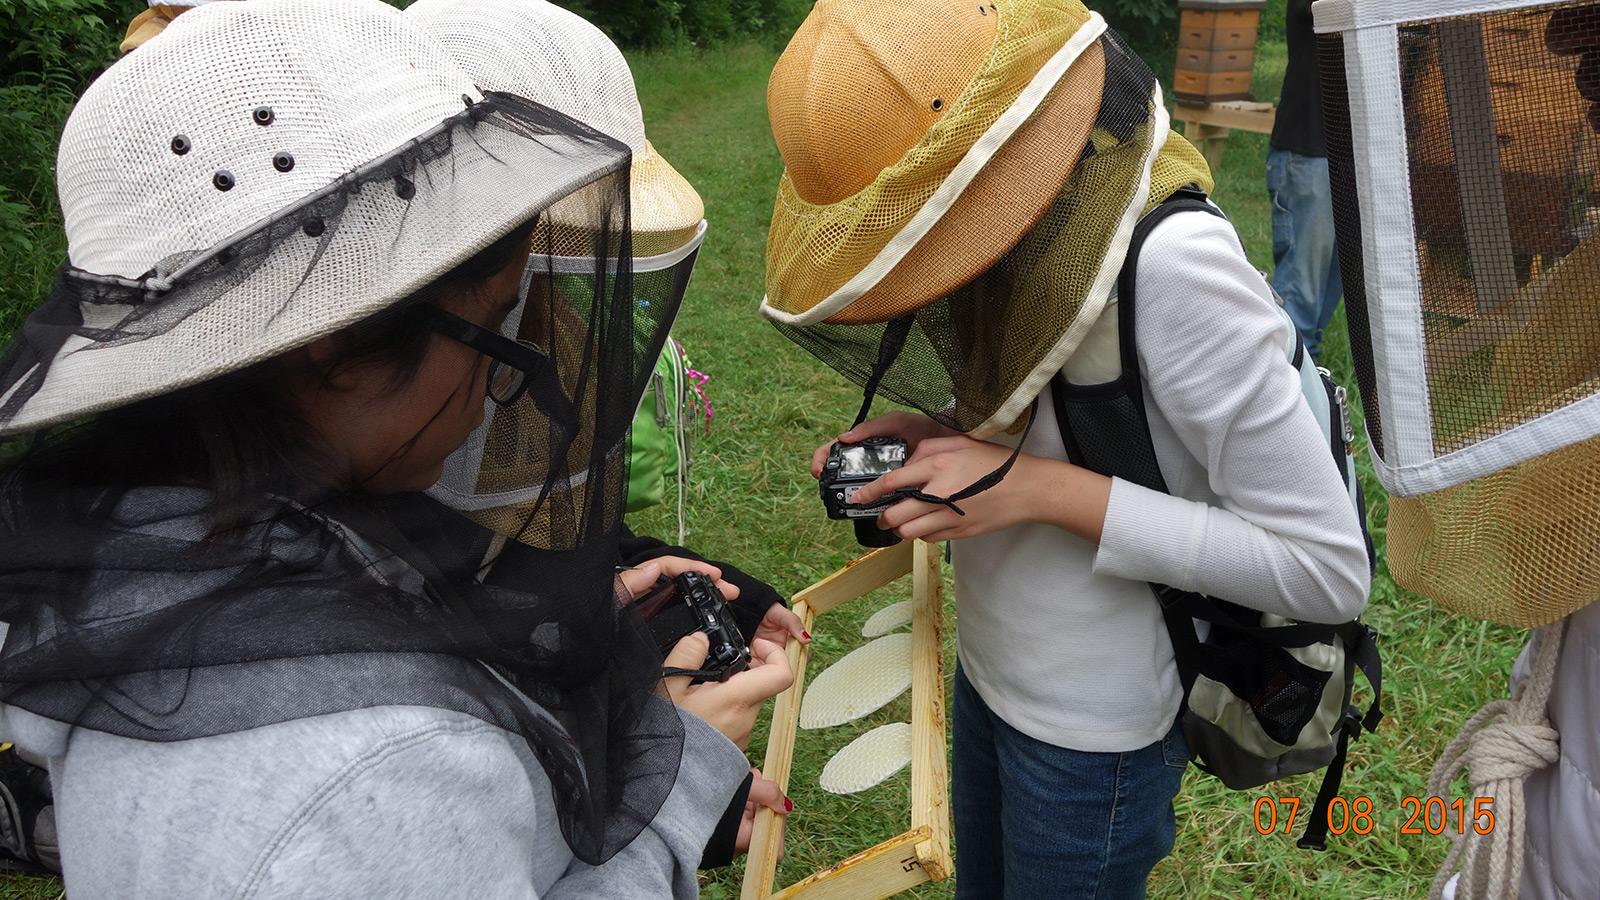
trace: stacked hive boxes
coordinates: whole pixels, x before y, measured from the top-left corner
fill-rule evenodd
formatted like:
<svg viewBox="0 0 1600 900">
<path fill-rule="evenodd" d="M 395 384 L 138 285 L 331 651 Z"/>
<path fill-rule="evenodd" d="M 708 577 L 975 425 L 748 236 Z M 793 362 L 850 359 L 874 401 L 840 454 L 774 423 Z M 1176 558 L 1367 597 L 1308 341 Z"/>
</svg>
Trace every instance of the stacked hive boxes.
<svg viewBox="0 0 1600 900">
<path fill-rule="evenodd" d="M 1174 95 L 1180 102 L 1203 103 L 1250 98 L 1250 84 L 1260 13 L 1266 0 L 1180 0 L 1180 37 L 1174 81 Z"/>
</svg>

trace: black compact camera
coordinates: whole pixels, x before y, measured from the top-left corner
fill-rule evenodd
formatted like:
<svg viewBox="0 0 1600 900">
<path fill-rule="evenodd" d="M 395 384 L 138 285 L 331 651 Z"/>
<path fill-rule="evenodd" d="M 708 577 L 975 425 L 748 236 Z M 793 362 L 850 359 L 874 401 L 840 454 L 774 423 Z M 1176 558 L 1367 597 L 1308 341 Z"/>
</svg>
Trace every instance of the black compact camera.
<svg viewBox="0 0 1600 900">
<path fill-rule="evenodd" d="M 724 597 L 710 578 L 697 572 L 685 572 L 674 578 L 663 577 L 637 604 L 641 614 L 649 623 L 664 655 L 682 638 L 695 631 L 706 633 L 710 644 L 709 654 L 692 682 L 723 681 L 748 668 L 751 656 Z"/>
<path fill-rule="evenodd" d="M 879 513 L 899 499 L 891 496 L 865 507 L 854 507 L 856 495 L 863 486 L 904 465 L 908 455 L 908 444 L 902 439 L 885 437 L 872 437 L 855 444 L 835 443 L 831 448 L 819 480 L 820 495 L 830 519 L 849 519 L 853 521 L 858 542 L 865 547 L 887 547 L 898 543 L 900 539 L 891 532 L 877 527 L 874 523 Z"/>
</svg>

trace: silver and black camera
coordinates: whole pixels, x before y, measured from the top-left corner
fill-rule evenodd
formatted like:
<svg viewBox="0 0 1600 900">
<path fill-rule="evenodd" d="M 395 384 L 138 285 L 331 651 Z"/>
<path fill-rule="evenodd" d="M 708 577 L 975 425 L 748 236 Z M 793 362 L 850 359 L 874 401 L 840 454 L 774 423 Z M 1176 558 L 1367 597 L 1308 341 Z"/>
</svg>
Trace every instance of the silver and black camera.
<svg viewBox="0 0 1600 900">
<path fill-rule="evenodd" d="M 902 439 L 886 437 L 872 437 L 855 444 L 835 443 L 831 448 L 819 480 L 820 494 L 829 518 L 853 520 L 858 542 L 864 547 L 883 547 L 895 545 L 900 539 L 891 532 L 877 527 L 874 523 L 880 513 L 899 499 L 893 496 L 883 498 L 868 506 L 855 506 L 855 496 L 865 485 L 903 466 L 908 456 L 908 444 Z"/>
</svg>

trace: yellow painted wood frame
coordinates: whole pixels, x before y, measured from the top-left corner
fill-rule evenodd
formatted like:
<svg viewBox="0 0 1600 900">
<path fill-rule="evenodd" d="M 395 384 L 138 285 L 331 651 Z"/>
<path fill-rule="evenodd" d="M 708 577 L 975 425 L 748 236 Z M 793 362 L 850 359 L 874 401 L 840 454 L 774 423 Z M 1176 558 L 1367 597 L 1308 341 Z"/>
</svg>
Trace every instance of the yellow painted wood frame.
<svg viewBox="0 0 1600 900">
<path fill-rule="evenodd" d="M 808 900 L 880 898 L 896 894 L 923 883 L 941 881 L 953 875 L 948 784 L 942 616 L 942 576 L 940 546 L 914 541 L 880 549 L 859 558 L 794 596 L 793 609 L 809 631 L 816 631 L 816 618 L 910 573 L 913 579 L 912 739 L 910 826 L 904 833 L 846 858 L 782 889 L 774 890 L 773 883 L 784 834 L 781 820 L 768 808 L 757 812 L 741 895 L 744 900 L 804 897 Z M 786 648 L 795 679 L 793 685 L 776 699 L 762 775 L 788 789 L 810 648 L 792 639 Z"/>
</svg>

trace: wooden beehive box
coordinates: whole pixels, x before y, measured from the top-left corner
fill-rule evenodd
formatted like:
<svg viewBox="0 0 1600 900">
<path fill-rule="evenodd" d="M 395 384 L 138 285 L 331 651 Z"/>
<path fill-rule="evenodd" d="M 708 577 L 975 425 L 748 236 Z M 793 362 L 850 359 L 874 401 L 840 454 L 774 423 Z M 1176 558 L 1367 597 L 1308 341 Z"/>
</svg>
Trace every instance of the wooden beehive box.
<svg viewBox="0 0 1600 900">
<path fill-rule="evenodd" d="M 1458 197 L 1495 195 L 1504 211 L 1504 233 L 1495 236 L 1495 243 L 1506 244 L 1512 257 L 1553 256 L 1570 250 L 1578 235 L 1574 201 L 1591 193 L 1600 155 L 1586 117 L 1588 105 L 1576 86 L 1578 57 L 1552 55 L 1543 44 L 1547 14 L 1514 13 L 1484 18 L 1461 29 L 1435 25 L 1419 42 L 1406 92 L 1413 201 L 1419 240 L 1473 243 Z M 1446 84 L 1456 83 L 1454 104 L 1447 95 Z"/>
<path fill-rule="evenodd" d="M 1180 0 L 1180 35 L 1174 80 L 1174 95 L 1181 102 L 1200 103 L 1250 99 L 1251 76 L 1260 14 L 1266 0 Z"/>
</svg>

